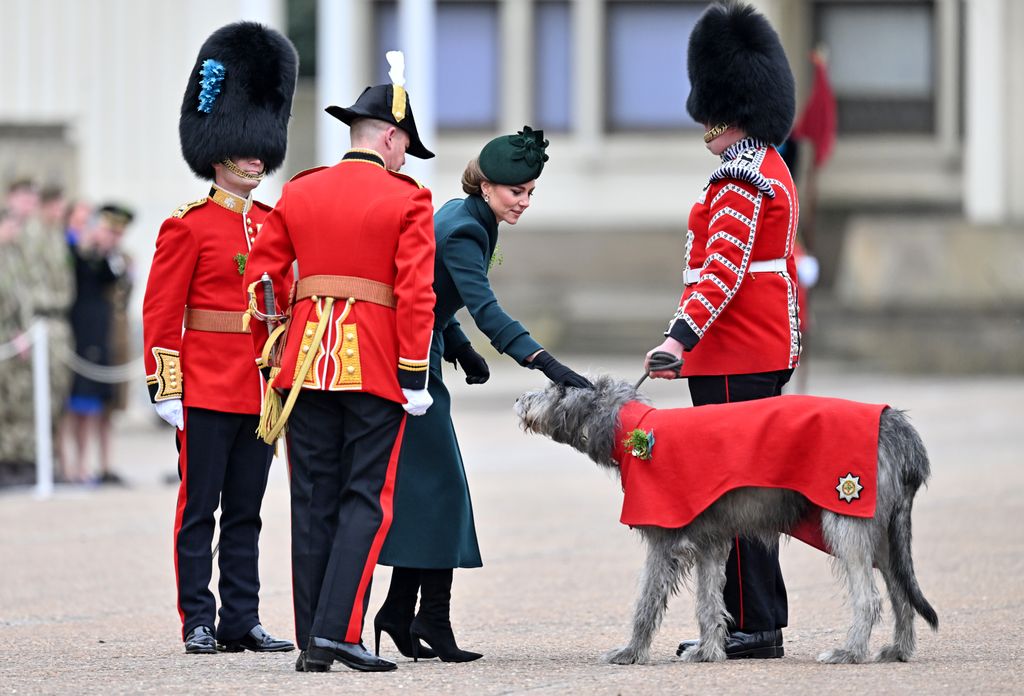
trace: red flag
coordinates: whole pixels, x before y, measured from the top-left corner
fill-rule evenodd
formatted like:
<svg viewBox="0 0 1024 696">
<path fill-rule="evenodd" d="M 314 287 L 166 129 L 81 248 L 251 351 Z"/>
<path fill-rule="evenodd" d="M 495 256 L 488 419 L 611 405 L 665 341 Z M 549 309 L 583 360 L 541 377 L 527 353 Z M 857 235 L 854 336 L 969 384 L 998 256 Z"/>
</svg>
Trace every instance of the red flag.
<svg viewBox="0 0 1024 696">
<path fill-rule="evenodd" d="M 806 139 L 811 141 L 815 149 L 814 164 L 816 168 L 822 167 L 829 158 L 835 141 L 837 126 L 837 109 L 835 97 L 828 78 L 824 56 L 817 51 L 812 54 L 815 72 L 811 94 L 800 118 L 793 131 L 793 137 L 797 139 Z"/>
</svg>

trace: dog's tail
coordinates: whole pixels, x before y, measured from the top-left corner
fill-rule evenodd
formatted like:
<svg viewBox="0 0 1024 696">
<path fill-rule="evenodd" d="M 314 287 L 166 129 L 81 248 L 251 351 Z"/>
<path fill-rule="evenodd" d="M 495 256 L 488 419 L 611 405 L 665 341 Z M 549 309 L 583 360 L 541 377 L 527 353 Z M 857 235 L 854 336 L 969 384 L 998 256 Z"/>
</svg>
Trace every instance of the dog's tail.
<svg viewBox="0 0 1024 696">
<path fill-rule="evenodd" d="M 903 493 L 895 503 L 888 527 L 889 555 L 890 572 L 893 579 L 905 593 L 911 605 L 934 630 L 938 630 L 938 618 L 936 612 L 924 596 L 918 584 L 914 570 L 911 549 L 912 536 L 911 519 L 913 501 L 918 489 L 927 482 L 930 475 L 930 466 L 927 452 L 918 434 L 902 411 L 886 409 L 880 423 L 880 445 L 889 448 L 892 461 L 897 462 L 897 479 L 902 486 Z"/>
</svg>

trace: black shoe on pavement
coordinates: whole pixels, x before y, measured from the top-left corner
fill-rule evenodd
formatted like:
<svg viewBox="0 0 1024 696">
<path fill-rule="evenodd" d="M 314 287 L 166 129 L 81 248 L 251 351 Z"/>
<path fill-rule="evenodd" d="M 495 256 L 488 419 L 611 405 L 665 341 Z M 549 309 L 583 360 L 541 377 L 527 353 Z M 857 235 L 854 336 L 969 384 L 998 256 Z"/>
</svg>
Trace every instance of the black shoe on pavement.
<svg viewBox="0 0 1024 696">
<path fill-rule="evenodd" d="M 306 654 L 306 671 L 315 671 L 308 668 L 312 665 L 318 667 L 322 665 L 330 666 L 332 662 L 339 662 L 352 669 L 360 671 L 388 671 L 395 670 L 398 666 L 393 662 L 376 656 L 370 652 L 360 643 L 339 642 L 311 636 Z"/>
<path fill-rule="evenodd" d="M 97 480 L 97 483 L 103 485 L 111 485 L 124 486 L 126 485 L 123 479 L 117 474 L 110 471 L 106 471 L 101 474 Z"/>
<path fill-rule="evenodd" d="M 729 634 L 726 639 L 725 646 L 727 659 L 765 659 L 780 658 L 784 656 L 783 639 L 781 628 L 776 630 L 751 633 L 747 633 L 736 631 Z M 680 657 L 685 650 L 698 644 L 699 640 L 688 640 L 680 643 L 675 654 Z"/>
<path fill-rule="evenodd" d="M 189 632 L 184 641 L 185 647 L 186 654 L 213 654 L 217 652 L 216 645 L 212 629 L 206 626 L 198 626 Z"/>
<path fill-rule="evenodd" d="M 295 672 L 326 672 L 330 671 L 330 664 L 312 663 L 307 661 L 307 651 L 301 650 L 295 664 Z"/>
<path fill-rule="evenodd" d="M 217 649 L 223 652 L 240 652 L 247 650 L 258 652 L 287 652 L 295 649 L 294 644 L 289 641 L 275 638 L 265 631 L 261 624 L 256 624 L 242 639 L 218 642 Z"/>
</svg>

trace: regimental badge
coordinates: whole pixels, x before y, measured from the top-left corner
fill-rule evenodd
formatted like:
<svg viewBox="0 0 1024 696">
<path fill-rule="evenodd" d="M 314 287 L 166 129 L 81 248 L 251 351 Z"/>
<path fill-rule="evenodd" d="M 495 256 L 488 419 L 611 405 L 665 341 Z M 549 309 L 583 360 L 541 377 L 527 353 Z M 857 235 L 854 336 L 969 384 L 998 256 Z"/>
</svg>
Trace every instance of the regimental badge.
<svg viewBox="0 0 1024 696">
<path fill-rule="evenodd" d="M 848 503 L 852 503 L 856 499 L 860 499 L 860 492 L 864 489 L 860 482 L 860 476 L 854 476 L 851 471 L 845 476 L 840 478 L 836 488 L 840 499 Z"/>
</svg>

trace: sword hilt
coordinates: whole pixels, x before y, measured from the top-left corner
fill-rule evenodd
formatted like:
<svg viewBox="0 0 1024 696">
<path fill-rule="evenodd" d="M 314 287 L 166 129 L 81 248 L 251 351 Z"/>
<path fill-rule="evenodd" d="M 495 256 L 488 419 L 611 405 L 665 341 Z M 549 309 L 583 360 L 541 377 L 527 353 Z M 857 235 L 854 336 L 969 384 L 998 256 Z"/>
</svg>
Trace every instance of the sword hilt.
<svg viewBox="0 0 1024 696">
<path fill-rule="evenodd" d="M 273 284 L 268 273 L 264 272 L 261 277 L 260 281 L 263 288 L 264 300 L 264 312 L 267 316 L 276 314 L 276 304 Z"/>
</svg>

